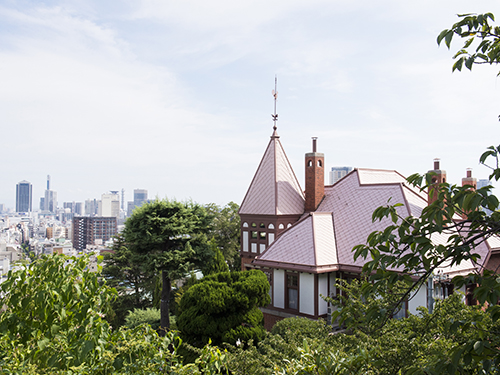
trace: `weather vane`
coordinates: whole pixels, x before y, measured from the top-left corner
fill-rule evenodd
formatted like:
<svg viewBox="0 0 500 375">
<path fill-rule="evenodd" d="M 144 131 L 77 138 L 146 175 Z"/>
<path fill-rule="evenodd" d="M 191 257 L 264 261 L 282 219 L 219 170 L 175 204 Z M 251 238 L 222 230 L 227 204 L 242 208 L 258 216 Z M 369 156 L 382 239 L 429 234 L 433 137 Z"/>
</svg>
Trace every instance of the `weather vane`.
<svg viewBox="0 0 500 375">
<path fill-rule="evenodd" d="M 278 119 L 278 115 L 276 112 L 276 106 L 278 93 L 277 90 L 277 77 L 275 74 L 275 89 L 271 91 L 274 98 L 274 114 L 271 115 L 273 119 L 274 124 L 273 128 L 276 132 L 277 129 L 276 122 Z"/>
</svg>

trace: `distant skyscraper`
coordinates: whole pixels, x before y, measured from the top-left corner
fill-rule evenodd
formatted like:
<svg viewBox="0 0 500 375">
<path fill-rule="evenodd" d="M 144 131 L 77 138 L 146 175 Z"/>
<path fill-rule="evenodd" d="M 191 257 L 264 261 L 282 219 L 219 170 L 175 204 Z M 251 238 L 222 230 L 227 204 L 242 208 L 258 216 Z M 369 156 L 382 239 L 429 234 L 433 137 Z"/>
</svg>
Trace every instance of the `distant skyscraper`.
<svg viewBox="0 0 500 375">
<path fill-rule="evenodd" d="M 74 213 L 80 215 L 84 214 L 83 213 L 83 206 L 82 202 L 76 202 L 74 206 Z"/>
<path fill-rule="evenodd" d="M 113 217 L 118 218 L 120 211 L 120 202 L 118 192 L 113 191 L 108 194 L 102 194 L 101 199 L 99 206 L 99 216 L 106 217 Z"/>
<path fill-rule="evenodd" d="M 336 182 L 345 176 L 354 169 L 351 167 L 332 167 L 331 172 L 330 170 L 329 177 L 330 185 L 334 184 Z"/>
<path fill-rule="evenodd" d="M 23 180 L 16 185 L 16 212 L 32 212 L 32 185 L 30 182 Z"/>
<path fill-rule="evenodd" d="M 98 201 L 95 199 L 90 199 L 85 201 L 85 205 L 84 214 L 88 216 L 96 216 L 98 213 Z"/>
<path fill-rule="evenodd" d="M 52 213 L 56 213 L 57 209 L 57 192 L 50 190 L 50 175 L 47 175 L 47 189 L 45 190 L 44 203 L 44 211 L 50 212 Z"/>
<path fill-rule="evenodd" d="M 127 204 L 127 216 L 129 217 L 131 216 L 134 209 L 135 208 L 134 203 L 133 201 L 128 201 Z"/>
<path fill-rule="evenodd" d="M 148 198 L 148 191 L 144 189 L 134 189 L 134 207 L 138 207 L 142 205 Z"/>
</svg>

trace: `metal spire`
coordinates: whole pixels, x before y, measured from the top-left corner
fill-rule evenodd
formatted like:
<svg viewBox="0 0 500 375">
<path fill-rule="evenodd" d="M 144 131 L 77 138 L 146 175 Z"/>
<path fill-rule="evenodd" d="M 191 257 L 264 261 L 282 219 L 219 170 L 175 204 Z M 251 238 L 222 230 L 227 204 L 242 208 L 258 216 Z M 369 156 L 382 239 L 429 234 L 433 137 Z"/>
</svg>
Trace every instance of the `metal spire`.
<svg viewBox="0 0 500 375">
<path fill-rule="evenodd" d="M 275 74 L 275 89 L 271 91 L 274 98 L 274 114 L 271 115 L 273 119 L 274 124 L 273 126 L 273 130 L 275 131 L 277 130 L 277 126 L 276 123 L 278 120 L 278 115 L 276 112 L 277 98 L 278 94 L 277 89 L 277 77 Z"/>
</svg>

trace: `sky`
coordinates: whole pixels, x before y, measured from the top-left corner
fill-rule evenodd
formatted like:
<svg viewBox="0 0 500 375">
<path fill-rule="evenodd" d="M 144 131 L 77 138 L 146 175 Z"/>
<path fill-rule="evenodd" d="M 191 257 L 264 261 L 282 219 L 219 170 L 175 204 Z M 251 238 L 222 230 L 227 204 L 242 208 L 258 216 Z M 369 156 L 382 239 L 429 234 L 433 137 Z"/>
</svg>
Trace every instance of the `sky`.
<svg viewBox="0 0 500 375">
<path fill-rule="evenodd" d="M 241 203 L 272 134 L 274 76 L 278 76 L 278 134 L 299 181 L 304 188 L 303 154 L 311 151 L 311 137 L 318 137 L 318 151 L 325 154 L 325 167 L 344 166 L 397 170 L 404 175 L 432 170 L 434 158 L 439 158 L 450 183 L 460 183 L 467 167 L 473 168 L 473 176 L 482 179 L 488 177 L 488 169 L 477 162 L 482 151 L 500 141 L 499 102 L 500 95 L 499 66 L 475 66 L 472 71 L 452 73 L 453 55 L 462 45 L 457 39 L 450 50 L 436 43 L 437 34 L 457 21 L 457 14 L 491 12 L 500 16 L 498 1 L 420 0 L 409 2 L 397 0 L 281 0 L 213 1 L 189 0 L 100 0 L 46 1 L 0 0 L 0 148 L 3 160 L 0 171 L 0 203 L 14 209 L 16 184 L 25 179 L 33 184 L 33 207 L 37 208 L 50 174 L 52 190 L 57 191 L 59 203 L 97 198 L 108 191 L 125 189 L 125 201 L 133 200 L 133 189 L 147 189 L 151 198 L 166 198 L 224 205 L 230 201 Z"/>
</svg>

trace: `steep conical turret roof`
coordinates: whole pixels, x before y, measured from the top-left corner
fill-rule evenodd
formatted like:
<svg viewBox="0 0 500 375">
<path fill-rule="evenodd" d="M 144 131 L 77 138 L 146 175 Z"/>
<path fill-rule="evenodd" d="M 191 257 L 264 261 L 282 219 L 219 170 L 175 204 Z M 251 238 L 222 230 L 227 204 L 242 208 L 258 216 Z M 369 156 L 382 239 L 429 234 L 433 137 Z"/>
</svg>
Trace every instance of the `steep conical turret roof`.
<svg viewBox="0 0 500 375">
<path fill-rule="evenodd" d="M 273 134 L 240 208 L 239 214 L 272 215 L 294 215 L 303 213 L 305 200 L 303 192 L 290 164 L 277 134 L 276 128 L 274 128 Z"/>
</svg>

